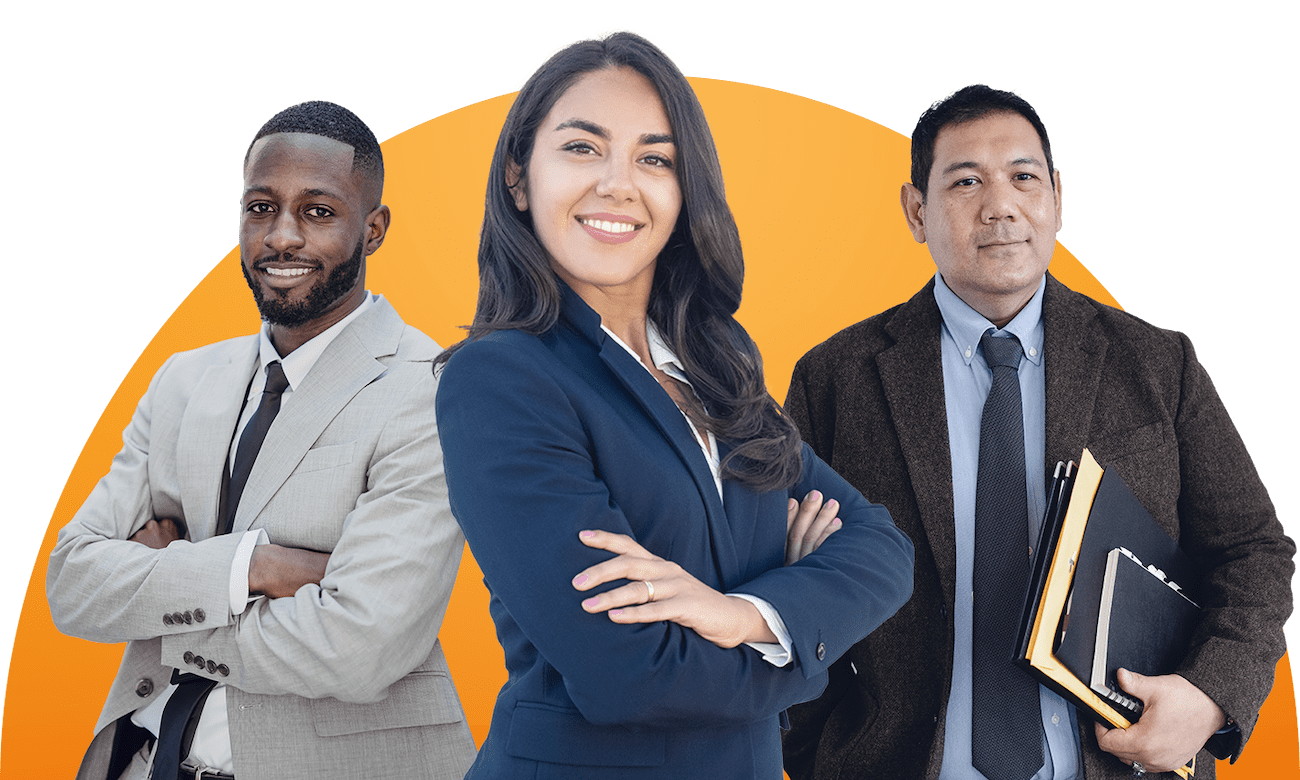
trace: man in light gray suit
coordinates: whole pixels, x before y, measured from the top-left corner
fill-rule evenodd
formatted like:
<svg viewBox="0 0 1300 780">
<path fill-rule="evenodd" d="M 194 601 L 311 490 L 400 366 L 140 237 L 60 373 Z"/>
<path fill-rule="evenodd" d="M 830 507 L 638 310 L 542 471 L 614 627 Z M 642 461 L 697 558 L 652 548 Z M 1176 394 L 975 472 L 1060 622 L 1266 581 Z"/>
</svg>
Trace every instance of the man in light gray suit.
<svg viewBox="0 0 1300 780">
<path fill-rule="evenodd" d="M 111 468 L 58 538 L 49 566 L 47 593 L 55 623 L 63 632 L 99 642 L 129 642 L 79 778 L 172 777 L 305 778 L 461 778 L 476 752 L 437 639 L 464 542 L 448 507 L 434 409 L 436 343 L 403 322 L 386 300 L 364 289 L 365 261 L 383 242 L 391 214 L 381 203 L 383 168 L 378 142 L 359 118 L 337 105 L 315 102 L 287 108 L 261 128 L 245 158 L 240 243 L 243 271 L 265 323 L 261 333 L 174 355 L 159 370 L 138 407 Z"/>
</svg>

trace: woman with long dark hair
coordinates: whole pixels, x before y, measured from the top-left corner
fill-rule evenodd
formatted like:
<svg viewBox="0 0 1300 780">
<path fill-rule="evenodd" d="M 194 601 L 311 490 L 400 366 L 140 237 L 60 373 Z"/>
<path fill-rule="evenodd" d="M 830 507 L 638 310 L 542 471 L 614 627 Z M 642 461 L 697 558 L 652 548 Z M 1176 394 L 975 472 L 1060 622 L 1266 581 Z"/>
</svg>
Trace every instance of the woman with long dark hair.
<svg viewBox="0 0 1300 780">
<path fill-rule="evenodd" d="M 471 778 L 780 778 L 779 715 L 787 706 L 819 695 L 829 664 L 906 602 L 911 590 L 911 545 L 881 507 L 870 504 L 814 456 L 765 389 L 759 351 L 734 316 L 741 299 L 743 260 L 714 145 L 700 105 L 685 78 L 658 49 L 635 35 L 622 34 L 578 43 L 553 56 L 524 86 L 505 121 L 492 162 L 479 255 L 480 292 L 469 337 L 443 354 L 437 412 L 451 502 L 492 595 L 491 610 L 510 670 Z"/>
</svg>

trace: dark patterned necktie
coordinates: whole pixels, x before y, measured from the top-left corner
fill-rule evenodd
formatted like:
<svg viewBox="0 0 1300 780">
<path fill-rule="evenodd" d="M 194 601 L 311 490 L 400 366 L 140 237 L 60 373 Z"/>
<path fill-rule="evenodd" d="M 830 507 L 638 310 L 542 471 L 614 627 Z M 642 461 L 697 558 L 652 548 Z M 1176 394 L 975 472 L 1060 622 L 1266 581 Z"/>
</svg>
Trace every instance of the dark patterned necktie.
<svg viewBox="0 0 1300 780">
<path fill-rule="evenodd" d="M 1024 432 L 1018 368 L 1023 352 L 1017 338 L 996 338 L 986 332 L 980 343 L 994 377 L 981 417 L 976 495 L 973 588 L 972 707 L 972 765 L 990 780 L 1029 780 L 1043 765 L 1038 684 L 1012 662 L 1029 573 L 1028 522 Z"/>
<path fill-rule="evenodd" d="M 180 765 L 189 752 L 197 719 L 193 715 L 215 686 L 217 681 L 190 674 L 180 676 L 177 687 L 166 704 L 162 715 L 152 777 L 168 780 L 177 777 Z M 280 408 L 282 395 L 288 384 L 280 362 L 274 361 L 266 366 L 266 384 L 259 404 L 240 437 L 228 486 L 226 513 L 221 522 L 218 534 L 230 533 L 242 493 L 268 431 Z"/>
</svg>

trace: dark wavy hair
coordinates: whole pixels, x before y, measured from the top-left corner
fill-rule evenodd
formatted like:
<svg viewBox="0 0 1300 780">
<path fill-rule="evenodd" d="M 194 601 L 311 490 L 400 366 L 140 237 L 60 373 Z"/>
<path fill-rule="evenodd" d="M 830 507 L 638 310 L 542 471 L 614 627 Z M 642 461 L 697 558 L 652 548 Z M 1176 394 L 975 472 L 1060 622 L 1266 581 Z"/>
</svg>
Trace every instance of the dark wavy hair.
<svg viewBox="0 0 1300 780">
<path fill-rule="evenodd" d="M 911 170 L 912 184 L 919 189 L 924 200 L 928 193 L 928 180 L 934 160 L 934 148 L 940 131 L 945 127 L 974 121 L 994 113 L 1015 113 L 1027 120 L 1039 136 L 1043 150 L 1050 180 L 1054 182 L 1054 170 L 1051 149 L 1046 128 L 1033 107 L 1021 97 L 1012 92 L 992 88 L 982 84 L 965 87 L 927 109 L 919 119 L 912 135 L 911 150 Z"/>
<path fill-rule="evenodd" d="M 476 313 L 467 338 L 438 357 L 442 364 L 462 345 L 496 330 L 513 329 L 539 335 L 555 326 L 561 309 L 561 284 L 533 228 L 531 214 L 517 210 L 507 168 L 512 162 L 525 172 L 515 186 L 527 186 L 527 172 L 537 128 L 563 93 L 585 74 L 611 68 L 631 68 L 653 83 L 664 105 L 677 150 L 676 171 L 684 202 L 676 225 L 657 261 L 647 312 L 679 360 L 702 405 L 688 396 L 692 417 L 734 447 L 722 464 L 723 474 L 759 490 L 785 488 L 797 481 L 801 467 L 801 442 L 797 429 L 766 390 L 759 350 L 734 315 L 741 301 L 744 266 L 738 231 L 726 200 L 716 147 L 698 99 L 682 73 L 657 47 L 633 33 L 619 32 L 602 39 L 577 42 L 554 55 L 526 82 L 506 118 L 491 163 L 478 257 L 480 282 Z"/>
</svg>

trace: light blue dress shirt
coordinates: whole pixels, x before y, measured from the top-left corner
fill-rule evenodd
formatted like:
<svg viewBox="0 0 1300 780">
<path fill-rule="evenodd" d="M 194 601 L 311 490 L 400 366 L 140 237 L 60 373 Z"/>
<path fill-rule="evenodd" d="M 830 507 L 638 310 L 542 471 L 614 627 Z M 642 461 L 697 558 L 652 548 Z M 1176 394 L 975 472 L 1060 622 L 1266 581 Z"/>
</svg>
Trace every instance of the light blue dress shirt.
<svg viewBox="0 0 1300 780">
<path fill-rule="evenodd" d="M 980 426 L 983 407 L 992 383 L 992 375 L 979 344 L 984 332 L 1016 335 L 1025 351 L 1018 370 L 1024 419 L 1027 500 L 1026 549 L 1035 546 L 1046 503 L 1045 471 L 1045 399 L 1042 304 L 1046 278 L 1021 312 L 1001 331 L 952 292 L 936 273 L 934 293 L 942 317 L 941 352 L 952 471 L 956 551 L 953 672 L 946 717 L 943 762 L 939 780 L 986 780 L 971 764 L 971 658 L 973 610 L 974 521 Z M 1078 775 L 1078 739 L 1074 710 L 1062 698 L 1040 685 L 1045 765 L 1032 780 L 1071 780 Z"/>
</svg>

